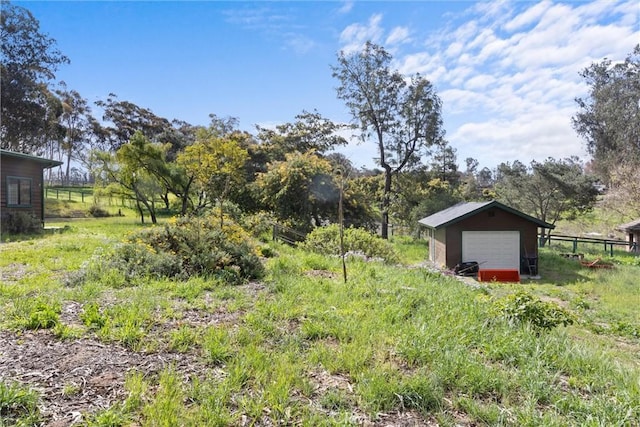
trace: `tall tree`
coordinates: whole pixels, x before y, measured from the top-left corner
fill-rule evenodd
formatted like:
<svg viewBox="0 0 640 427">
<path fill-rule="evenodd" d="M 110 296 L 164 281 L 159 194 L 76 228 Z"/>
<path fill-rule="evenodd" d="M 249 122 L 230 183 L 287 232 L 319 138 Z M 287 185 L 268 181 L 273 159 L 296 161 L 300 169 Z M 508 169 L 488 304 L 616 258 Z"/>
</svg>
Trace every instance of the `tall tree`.
<svg viewBox="0 0 640 427">
<path fill-rule="evenodd" d="M 549 223 L 553 224 L 561 218 L 572 218 L 593 208 L 596 201 L 597 193 L 594 176 L 586 174 L 580 160 L 573 157 L 561 160 L 549 158 L 542 163 L 533 161 L 529 168 L 517 161 L 512 165 L 504 163 L 498 166 L 498 175 L 495 189 L 498 199 L 513 207 Z"/>
<path fill-rule="evenodd" d="M 586 99 L 580 98 L 576 99 L 580 111 L 573 117 L 573 125 L 578 134 L 586 140 L 588 152 L 593 156 L 592 165 L 602 181 L 609 187 L 604 199 L 606 207 L 632 217 L 640 216 L 640 204 L 638 196 L 640 185 L 640 174 L 638 166 L 640 162 L 640 45 L 636 45 L 633 51 L 623 62 L 613 63 L 608 59 L 593 64 L 584 70 L 581 75 L 589 86 L 590 92 Z"/>
<path fill-rule="evenodd" d="M 460 175 L 458 170 L 458 166 L 456 162 L 457 156 L 455 148 L 451 147 L 445 139 L 441 139 L 435 143 L 433 148 L 431 151 L 431 158 L 430 165 L 433 178 L 436 178 L 444 182 L 448 182 L 452 186 L 456 187 L 460 179 Z"/>
<path fill-rule="evenodd" d="M 42 152 L 42 135 L 49 133 L 52 113 L 57 107 L 51 100 L 51 92 L 47 84 L 54 79 L 58 66 L 70 62 L 57 48 L 55 40 L 40 32 L 40 24 L 28 10 L 3 0 L 1 4 L 0 17 L 0 46 L 1 50 L 0 65 L 0 101 L 1 109 L 0 132 L 0 147 L 22 152 Z"/>
<path fill-rule="evenodd" d="M 106 100 L 97 101 L 96 105 L 103 109 L 103 121 L 111 124 L 104 127 L 103 134 L 107 139 L 111 149 L 115 151 L 125 144 L 130 141 L 134 134 L 139 131 L 147 138 L 154 142 L 160 142 L 160 136 L 164 135 L 172 129 L 171 122 L 165 118 L 155 115 L 151 110 L 139 106 L 131 102 L 118 100 L 116 95 L 111 93 Z"/>
<path fill-rule="evenodd" d="M 323 155 L 337 146 L 346 145 L 347 140 L 338 133 L 350 126 L 333 122 L 316 111 L 310 112 L 304 111 L 295 117 L 295 122 L 277 125 L 274 130 L 258 126 L 258 139 L 263 143 L 270 154 L 271 160 L 284 160 L 285 154 L 294 152 L 303 153 L 313 149 L 317 155 Z"/>
<path fill-rule="evenodd" d="M 411 77 L 408 83 L 400 73 L 390 68 L 392 56 L 379 46 L 367 41 L 362 51 L 348 55 L 343 52 L 338 53 L 338 64 L 332 68 L 334 77 L 341 82 L 337 89 L 338 98 L 344 100 L 355 121 L 359 124 L 362 140 L 373 140 L 377 147 L 378 155 L 377 161 L 384 171 L 384 184 L 381 211 L 381 233 L 383 238 L 388 238 L 389 210 L 393 177 L 404 169 L 418 164 L 425 149 L 442 138 L 441 103 L 429 81 L 418 74 Z"/>
<path fill-rule="evenodd" d="M 233 185 L 241 185 L 244 177 L 244 166 L 248 158 L 247 150 L 241 147 L 238 141 L 228 137 L 222 137 L 216 136 L 205 130 L 199 130 L 195 143 L 185 148 L 184 152 L 180 153 L 177 158 L 177 163 L 184 168 L 188 176 L 192 176 L 199 195 L 197 207 L 205 207 L 211 202 L 219 202 L 221 228 L 223 224 L 223 205 Z"/>
<path fill-rule="evenodd" d="M 619 165 L 640 165 L 640 45 L 636 45 L 633 51 L 624 62 L 614 63 L 608 59 L 592 64 L 581 73 L 590 90 L 587 98 L 576 98 L 579 111 L 573 118 L 573 125 L 578 134 L 586 140 L 587 148 L 592 155 L 595 167 L 601 178 L 608 184 Z"/>
<path fill-rule="evenodd" d="M 64 131 L 64 139 L 61 147 L 64 154 L 66 170 L 65 173 L 65 179 L 68 184 L 69 181 L 72 160 L 79 159 L 84 148 L 84 143 L 88 138 L 88 134 L 91 130 L 91 109 L 86 99 L 81 96 L 77 91 L 68 89 L 64 83 L 61 83 L 61 87 L 56 92 L 61 102 L 62 108 L 62 113 L 60 117 L 60 121 Z"/>
</svg>

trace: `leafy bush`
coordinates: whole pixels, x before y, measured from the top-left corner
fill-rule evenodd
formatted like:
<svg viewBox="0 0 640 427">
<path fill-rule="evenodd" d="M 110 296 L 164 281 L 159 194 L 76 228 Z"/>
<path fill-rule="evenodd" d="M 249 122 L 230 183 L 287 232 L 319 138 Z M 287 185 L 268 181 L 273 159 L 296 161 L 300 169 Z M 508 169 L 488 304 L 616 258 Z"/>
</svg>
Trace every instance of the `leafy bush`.
<svg viewBox="0 0 640 427">
<path fill-rule="evenodd" d="M 61 311 L 60 305 L 56 303 L 52 303 L 43 297 L 33 299 L 24 299 L 16 301 L 11 317 L 13 325 L 18 328 L 32 330 L 54 328 L 59 322 L 59 315 Z"/>
<path fill-rule="evenodd" d="M 90 303 L 84 306 L 83 311 L 79 315 L 81 321 L 87 326 L 91 328 L 99 329 L 103 327 L 107 322 L 107 317 L 101 313 L 99 307 L 97 303 Z"/>
<path fill-rule="evenodd" d="M 548 330 L 560 325 L 566 326 L 574 323 L 576 319 L 574 314 L 554 303 L 541 300 L 523 291 L 515 293 L 494 301 L 492 311 L 495 316 L 516 323 L 528 323 L 538 330 Z"/>
<path fill-rule="evenodd" d="M 398 262 L 399 258 L 391 244 L 387 241 L 372 234 L 366 230 L 355 228 L 346 228 L 344 231 L 344 249 L 347 254 L 354 255 L 360 255 L 366 258 L 379 258 L 389 263 L 393 263 Z M 336 223 L 328 226 L 314 229 L 307 237 L 306 241 L 300 247 L 316 253 L 327 254 L 340 255 L 339 227 Z"/>
<path fill-rule="evenodd" d="M 250 236 L 238 225 L 228 220 L 221 229 L 217 217 L 201 217 L 179 218 L 162 227 L 155 227 L 137 232 L 128 237 L 126 241 L 118 245 L 109 253 L 95 255 L 84 268 L 81 277 L 70 277 L 68 283 L 72 285 L 82 280 L 96 280 L 114 287 L 121 287 L 133 282 L 142 277 L 169 278 L 185 279 L 193 275 L 215 276 L 227 282 L 238 283 L 248 279 L 260 278 L 263 274 L 264 269 L 257 254 L 257 249 L 252 245 Z"/>
<path fill-rule="evenodd" d="M 623 321 L 617 321 L 612 326 L 612 330 L 617 333 L 621 335 L 628 336 L 635 338 L 640 338 L 640 324 L 635 324 L 631 322 Z"/>
<path fill-rule="evenodd" d="M 30 213 L 26 212 L 10 212 L 3 216 L 2 225 L 2 232 L 14 234 L 31 233 L 40 231 L 42 226 L 41 220 Z"/>
<path fill-rule="evenodd" d="M 104 217 L 108 217 L 110 216 L 109 212 L 105 209 L 96 204 L 94 204 L 88 209 L 88 213 L 93 217 L 97 218 Z"/>
<path fill-rule="evenodd" d="M 271 237 L 273 225 L 277 220 L 273 214 L 266 212 L 257 212 L 257 213 L 245 216 L 242 221 L 244 228 L 250 232 L 254 237 L 258 238 L 267 239 Z"/>
</svg>

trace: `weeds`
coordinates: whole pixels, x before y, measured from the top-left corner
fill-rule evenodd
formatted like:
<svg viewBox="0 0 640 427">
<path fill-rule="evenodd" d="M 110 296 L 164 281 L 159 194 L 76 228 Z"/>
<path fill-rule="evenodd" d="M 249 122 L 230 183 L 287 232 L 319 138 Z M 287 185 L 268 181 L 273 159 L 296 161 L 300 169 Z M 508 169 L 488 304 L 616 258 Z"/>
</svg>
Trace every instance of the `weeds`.
<svg viewBox="0 0 640 427">
<path fill-rule="evenodd" d="M 355 259 L 349 261 L 349 282 L 345 285 L 335 273 L 341 271 L 340 259 L 269 243 L 277 256 L 263 260 L 266 274 L 262 282 L 238 287 L 237 276 L 203 275 L 183 279 L 129 277 L 121 269 L 94 265 L 94 272 L 68 287 L 57 279 L 78 268 L 97 247 L 104 247 L 95 257 L 103 260 L 123 232 L 122 219 L 109 218 L 100 226 L 90 219 L 85 226 L 30 246 L 27 242 L 12 243 L 9 260 L 1 259 L 0 264 L 29 265 L 28 277 L 0 285 L 0 310 L 10 327 L 48 326 L 58 338 L 92 335 L 124 345 L 132 352 L 176 351 L 205 369 L 182 371 L 178 365 L 156 373 L 130 370 L 125 381 L 126 398 L 106 409 L 84 417 L 89 426 L 138 425 L 355 425 L 380 421 L 394 423 L 393 415 L 410 413 L 446 425 L 632 425 L 640 416 L 637 317 L 636 267 L 621 265 L 609 273 L 589 271 L 546 250 L 541 251 L 541 281 L 512 285 L 492 283 L 482 290 L 473 289 L 453 279 L 422 268 L 405 268 Z M 2 397 L 2 420 L 42 420 L 34 403 L 7 404 L 8 398 Z M 59 300 L 80 302 L 79 327 L 62 324 Z M 425 245 L 401 238 L 394 244 L 410 254 L 400 256 L 404 262 L 416 263 Z M 10 387 L 28 394 L 37 402 L 38 395 L 21 386 L 0 383 L 0 397 Z M 71 400 L 78 393 L 74 382 L 68 382 L 61 393 Z M 573 324 L 564 325 L 567 305 L 576 317 Z M 45 258 L 59 255 L 58 270 L 42 271 L 56 263 Z M 127 262 L 147 259 L 134 250 Z M 191 322 L 199 312 L 207 315 Z M 55 253 L 57 243 L 65 250 Z M 151 234 L 164 230 L 157 226 Z"/>
<path fill-rule="evenodd" d="M 14 328 L 32 330 L 54 328 L 59 322 L 59 315 L 61 311 L 60 305 L 55 302 L 50 302 L 43 297 L 39 297 L 34 299 L 19 299 L 14 302 L 14 308 L 10 315 L 11 319 L 10 322 Z"/>
<path fill-rule="evenodd" d="M 0 381 L 0 426 L 3 426 L 5 422 L 9 425 L 38 425 L 41 420 L 41 415 L 37 406 L 39 397 L 37 393 L 17 383 Z"/>
</svg>

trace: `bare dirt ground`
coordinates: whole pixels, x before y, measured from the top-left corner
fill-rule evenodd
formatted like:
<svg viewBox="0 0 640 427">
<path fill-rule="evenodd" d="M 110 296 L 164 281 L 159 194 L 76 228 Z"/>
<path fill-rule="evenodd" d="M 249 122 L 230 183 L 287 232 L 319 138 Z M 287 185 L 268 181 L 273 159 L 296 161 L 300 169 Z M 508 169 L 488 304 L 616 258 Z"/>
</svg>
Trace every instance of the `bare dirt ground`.
<svg viewBox="0 0 640 427">
<path fill-rule="evenodd" d="M 156 375 L 165 368 L 171 366 L 188 382 L 192 378 L 212 374 L 211 370 L 196 359 L 193 355 L 161 352 L 150 354 L 134 352 L 116 344 L 109 344 L 86 338 L 61 341 L 45 330 L 32 332 L 16 333 L 8 331 L 0 331 L 0 380 L 6 382 L 16 381 L 38 391 L 42 397 L 39 407 L 45 426 L 60 427 L 82 423 L 88 415 L 107 408 L 126 399 L 127 395 L 124 385 L 127 373 L 133 370 L 148 376 Z M 408 411 L 399 413 L 379 414 L 375 421 L 358 410 L 352 420 L 363 426 L 437 426 L 436 420 L 425 420 L 419 413 Z M 347 378 L 320 371 L 311 375 L 318 392 L 331 388 L 343 390 L 350 394 L 354 393 Z"/>
<path fill-rule="evenodd" d="M 107 344 L 91 339 L 59 340 L 47 331 L 26 332 L 18 334 L 7 331 L 0 331 L 0 380 L 5 382 L 16 381 L 29 386 L 39 392 L 42 397 L 40 410 L 47 426 L 64 426 L 82 421 L 84 415 L 105 409 L 127 397 L 124 387 L 126 374 L 132 370 L 148 375 L 155 375 L 166 367 L 171 366 L 187 378 L 202 371 L 206 368 L 190 355 L 174 353 L 158 353 L 148 354 L 134 352 L 115 344 Z"/>
<path fill-rule="evenodd" d="M 182 353 L 169 352 L 162 349 L 148 352 L 137 352 L 115 343 L 105 342 L 89 336 L 76 339 L 60 340 L 49 330 L 15 332 L 0 329 L 0 381 L 7 383 L 18 382 L 38 392 L 41 397 L 39 407 L 44 426 L 58 427 L 82 424 L 91 415 L 126 399 L 125 381 L 128 373 L 133 371 L 143 374 L 145 378 L 154 378 L 164 369 L 170 367 L 183 378 L 185 383 L 197 377 L 201 378 L 222 375 L 219 368 L 213 368 L 204 362 L 197 351 Z M 356 407 L 351 421 L 363 426 L 435 426 L 439 424 L 433 419 L 426 419 L 415 411 L 380 413 L 374 420 Z M 319 399 L 328 389 L 341 390 L 356 400 L 355 394 L 349 378 L 331 374 L 321 369 L 309 373 L 309 378 L 316 388 L 311 400 Z M 239 313 L 228 313 L 223 309 L 213 312 L 182 309 L 179 323 L 199 327 L 223 323 L 233 323 L 239 321 Z M 60 319 L 67 326 L 80 326 L 79 314 L 83 308 L 77 302 L 67 301 L 62 308 Z M 155 325 L 150 334 L 161 336 L 176 327 L 177 319 Z M 254 297 L 266 289 L 261 283 L 250 283 L 239 288 Z M 252 424 L 244 416 L 238 425 Z M 329 272 L 315 271 L 311 274 L 323 276 Z M 310 405 L 320 408 L 320 402 L 309 401 Z M 266 418 L 263 425 L 272 425 Z"/>
</svg>

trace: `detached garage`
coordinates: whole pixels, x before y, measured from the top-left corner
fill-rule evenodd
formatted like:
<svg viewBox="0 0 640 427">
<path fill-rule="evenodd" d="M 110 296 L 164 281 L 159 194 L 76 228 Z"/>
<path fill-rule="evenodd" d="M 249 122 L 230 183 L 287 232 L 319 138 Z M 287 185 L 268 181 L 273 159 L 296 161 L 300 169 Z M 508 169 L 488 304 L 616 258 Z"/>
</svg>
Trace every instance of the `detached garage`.
<svg viewBox="0 0 640 427">
<path fill-rule="evenodd" d="M 429 230 L 429 259 L 438 265 L 453 269 L 457 265 L 464 263 L 478 263 L 480 270 L 515 270 L 521 273 L 537 275 L 538 243 L 538 228 L 554 228 L 554 226 L 495 201 L 461 203 L 422 219 L 418 222 Z"/>
</svg>

